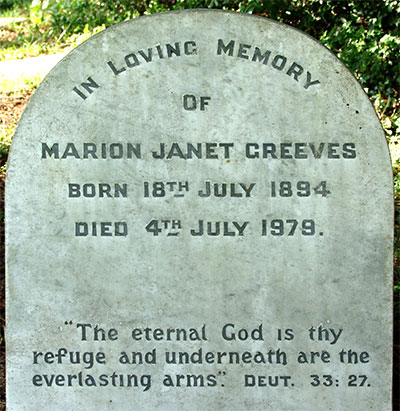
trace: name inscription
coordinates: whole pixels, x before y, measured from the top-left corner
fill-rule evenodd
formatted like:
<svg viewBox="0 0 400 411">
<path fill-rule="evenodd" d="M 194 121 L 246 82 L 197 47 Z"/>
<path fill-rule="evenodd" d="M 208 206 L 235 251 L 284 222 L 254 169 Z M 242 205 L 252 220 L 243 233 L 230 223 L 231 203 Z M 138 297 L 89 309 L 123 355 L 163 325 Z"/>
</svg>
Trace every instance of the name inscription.
<svg viewBox="0 0 400 411">
<path fill-rule="evenodd" d="M 143 147 L 143 143 L 122 143 L 118 142 L 110 143 L 82 143 L 78 145 L 73 142 L 48 144 L 41 142 L 41 159 L 51 158 L 58 159 L 89 159 L 93 160 L 106 159 L 143 159 L 143 153 L 150 154 L 150 158 L 161 160 L 180 159 L 184 160 L 199 159 L 216 160 L 233 158 L 233 149 L 238 147 L 233 143 L 218 143 L 214 142 L 196 143 L 159 143 L 159 147 L 153 150 L 149 147 Z M 307 159 L 355 159 L 357 155 L 355 143 L 350 142 L 344 143 L 331 142 L 309 143 L 304 142 L 268 143 L 258 143 L 250 142 L 239 148 L 239 152 L 243 153 L 246 159 L 265 159 L 269 160 L 284 159 L 302 160 Z"/>
</svg>

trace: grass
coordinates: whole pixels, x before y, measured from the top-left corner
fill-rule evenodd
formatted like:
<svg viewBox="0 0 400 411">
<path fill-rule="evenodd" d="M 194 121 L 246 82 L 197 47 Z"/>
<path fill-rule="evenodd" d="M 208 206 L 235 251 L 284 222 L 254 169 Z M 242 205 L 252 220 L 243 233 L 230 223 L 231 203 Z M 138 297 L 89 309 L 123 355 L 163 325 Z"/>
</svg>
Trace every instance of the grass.
<svg viewBox="0 0 400 411">
<path fill-rule="evenodd" d="M 15 7 L 9 8 L 1 11 L 0 16 L 0 18 L 4 18 L 21 17 L 26 17 L 26 10 L 23 8 L 17 6 Z"/>
<path fill-rule="evenodd" d="M 102 30 L 104 27 L 99 27 L 92 31 L 87 31 L 80 34 L 74 34 L 60 41 L 56 38 L 51 38 L 44 41 L 44 35 L 37 28 L 29 29 L 29 21 L 21 23 L 13 24 L 6 26 L 0 27 L 0 61 L 17 59 L 21 59 L 29 57 L 35 57 L 44 54 L 54 54 L 60 52 L 70 51 L 78 45 L 89 38 L 94 34 Z"/>
<path fill-rule="evenodd" d="M 44 54 L 52 54 L 71 50 L 94 34 L 105 28 L 100 26 L 90 31 L 86 26 L 82 33 L 67 36 L 61 35 L 52 35 L 52 30 L 46 23 L 26 9 L 15 7 L 11 9 L 1 11 L 0 15 L 0 19 L 11 19 L 19 16 L 24 21 L 18 21 L 4 25 L 0 25 L 0 61 L 15 59 L 22 59 L 28 57 L 35 57 Z"/>
<path fill-rule="evenodd" d="M 26 78 L 27 77 L 19 77 L 10 82 L 0 76 L 0 160 L 0 177 L 4 176 L 6 168 L 6 163 L 13 136 L 19 119 L 26 104 L 33 92 L 43 79 L 39 76 Z"/>
<path fill-rule="evenodd" d="M 23 77 L 25 76 L 17 77 L 12 80 L 6 79 L 0 75 L 0 86 L 1 94 L 16 94 L 22 91 L 27 90 L 32 90 L 36 88 L 40 84 L 44 77 L 39 75 L 35 76 Z"/>
<path fill-rule="evenodd" d="M 86 28 L 83 33 L 71 35 L 63 39 L 49 36 L 49 29 L 44 25 L 36 25 L 32 23 L 31 17 L 26 10 L 14 8 L 1 12 L 0 19 L 10 19 L 21 15 L 24 20 L 0 26 L 0 61 L 23 59 L 29 57 L 35 57 L 45 54 L 54 54 L 60 52 L 68 52 L 96 33 L 104 29 L 102 26 L 90 31 Z M 12 139 L 19 117 L 22 113 L 22 109 L 32 93 L 43 79 L 43 76 L 17 77 L 10 80 L 0 74 L 0 176 L 4 176 L 7 158 Z"/>
</svg>

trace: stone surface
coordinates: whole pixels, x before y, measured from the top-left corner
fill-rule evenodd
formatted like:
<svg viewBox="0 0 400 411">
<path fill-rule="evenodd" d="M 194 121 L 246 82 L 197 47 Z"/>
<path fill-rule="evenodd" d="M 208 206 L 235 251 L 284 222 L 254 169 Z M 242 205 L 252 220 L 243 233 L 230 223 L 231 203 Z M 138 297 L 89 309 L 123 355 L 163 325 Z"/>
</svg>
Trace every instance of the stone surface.
<svg viewBox="0 0 400 411">
<path fill-rule="evenodd" d="M 203 10 L 154 15 L 121 24 L 100 33 L 65 57 L 48 75 L 31 100 L 20 123 L 12 146 L 7 181 L 7 396 L 9 410 L 212 410 L 391 410 L 391 357 L 392 181 L 388 150 L 381 126 L 362 88 L 336 57 L 308 35 L 270 20 L 237 14 Z"/>
</svg>

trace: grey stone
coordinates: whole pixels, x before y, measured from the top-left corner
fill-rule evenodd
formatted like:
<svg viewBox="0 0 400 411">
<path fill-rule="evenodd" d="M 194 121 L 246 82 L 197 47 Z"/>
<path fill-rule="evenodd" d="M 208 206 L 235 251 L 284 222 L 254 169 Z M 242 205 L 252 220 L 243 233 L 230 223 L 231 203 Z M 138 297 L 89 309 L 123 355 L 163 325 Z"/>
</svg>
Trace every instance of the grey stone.
<svg viewBox="0 0 400 411">
<path fill-rule="evenodd" d="M 392 184 L 390 160 L 384 134 L 371 104 L 358 83 L 338 59 L 315 40 L 292 28 L 263 18 L 213 11 L 198 10 L 154 15 L 123 23 L 96 35 L 64 58 L 48 75 L 31 100 L 21 120 L 11 150 L 7 181 L 7 398 L 9 410 L 309 410 L 387 410 L 391 409 L 392 301 Z"/>
</svg>

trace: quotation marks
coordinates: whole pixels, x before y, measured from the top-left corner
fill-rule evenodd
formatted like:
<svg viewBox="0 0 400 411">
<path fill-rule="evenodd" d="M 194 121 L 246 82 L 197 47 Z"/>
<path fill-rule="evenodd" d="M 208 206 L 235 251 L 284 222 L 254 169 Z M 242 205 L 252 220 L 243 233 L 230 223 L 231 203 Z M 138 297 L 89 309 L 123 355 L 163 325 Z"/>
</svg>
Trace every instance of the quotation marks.
<svg viewBox="0 0 400 411">
<path fill-rule="evenodd" d="M 71 321 L 65 321 L 64 324 L 67 325 L 71 325 L 74 323 Z"/>
<path fill-rule="evenodd" d="M 220 376 L 225 376 L 226 374 L 226 372 L 224 371 L 219 371 L 218 374 Z M 224 387 L 224 384 L 221 383 L 221 387 Z"/>
</svg>

